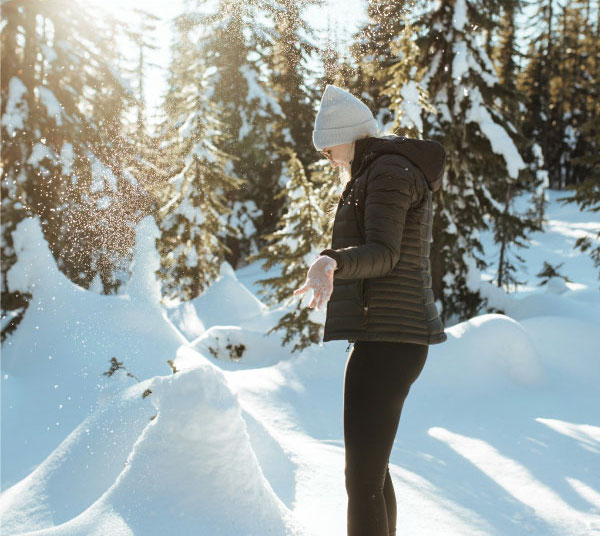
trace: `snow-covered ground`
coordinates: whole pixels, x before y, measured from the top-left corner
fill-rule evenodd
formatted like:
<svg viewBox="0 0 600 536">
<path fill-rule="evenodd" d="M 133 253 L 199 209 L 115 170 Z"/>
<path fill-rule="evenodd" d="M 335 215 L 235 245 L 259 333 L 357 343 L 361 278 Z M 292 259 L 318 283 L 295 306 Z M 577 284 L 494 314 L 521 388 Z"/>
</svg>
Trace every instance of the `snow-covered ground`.
<svg viewBox="0 0 600 536">
<path fill-rule="evenodd" d="M 36 220 L 23 221 L 14 235 L 20 261 L 9 273 L 9 287 L 30 291 L 34 297 L 21 325 L 2 345 L 2 492 L 0 504 L 1 535 L 281 535 L 344 535 L 346 514 L 342 400 L 347 341 L 329 342 L 294 355 L 280 344 L 281 334 L 264 335 L 286 308 L 269 309 L 256 298 L 256 280 L 265 276 L 257 263 L 236 271 L 224 263 L 220 279 L 191 304 L 159 303 L 158 284 L 152 275 L 159 262 L 152 243 L 158 229 L 149 217 L 139 225 L 133 278 L 122 294 L 108 297 L 75 286 L 58 271 Z M 487 283 L 494 273 L 470 274 L 502 314 L 484 314 L 447 328 L 448 342 L 430 347 L 427 363 L 406 401 L 389 463 L 398 502 L 398 534 L 423 535 L 600 535 L 600 344 L 600 283 L 589 256 L 571 249 L 577 237 L 587 232 L 593 237 L 600 224 L 573 205 L 562 206 L 555 200 L 565 193 L 550 191 L 547 230 L 532 236 L 530 249 L 520 251 L 528 263 L 520 277 L 527 283 L 511 296 Z M 565 263 L 559 271 L 573 281 L 538 288 L 536 275 L 544 261 Z M 480 235 L 491 261 L 495 250 L 489 232 Z M 108 376 L 112 357 L 123 366 Z M 323 320 L 325 311 L 312 313 Z"/>
</svg>

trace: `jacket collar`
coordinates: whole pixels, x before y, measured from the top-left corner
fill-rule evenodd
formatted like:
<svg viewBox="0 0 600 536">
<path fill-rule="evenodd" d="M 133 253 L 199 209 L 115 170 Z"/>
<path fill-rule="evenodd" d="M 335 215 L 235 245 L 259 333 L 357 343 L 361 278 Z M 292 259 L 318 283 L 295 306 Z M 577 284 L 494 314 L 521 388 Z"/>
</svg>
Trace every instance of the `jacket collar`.
<svg viewBox="0 0 600 536">
<path fill-rule="evenodd" d="M 356 140 L 354 157 L 351 163 L 351 177 L 354 178 L 364 171 L 373 160 L 384 154 L 398 154 L 404 156 L 423 172 L 430 189 L 435 192 L 441 187 L 444 175 L 446 156 L 445 150 L 439 142 L 430 139 L 424 140 L 391 135 L 380 138 L 369 137 Z"/>
<path fill-rule="evenodd" d="M 369 154 L 369 149 L 377 140 L 377 138 L 371 137 L 362 138 L 355 141 L 354 157 L 351 163 L 351 177 L 353 178 L 361 173 L 366 166 L 370 163 L 375 155 L 373 154 Z"/>
</svg>

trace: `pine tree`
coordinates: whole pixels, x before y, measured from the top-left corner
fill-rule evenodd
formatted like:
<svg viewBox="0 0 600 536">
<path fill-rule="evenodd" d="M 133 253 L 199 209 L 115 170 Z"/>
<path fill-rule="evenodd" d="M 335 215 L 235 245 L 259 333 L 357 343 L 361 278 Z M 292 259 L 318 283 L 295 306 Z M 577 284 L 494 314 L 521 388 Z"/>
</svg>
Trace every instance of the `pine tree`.
<svg viewBox="0 0 600 536">
<path fill-rule="evenodd" d="M 257 247 L 257 239 L 266 227 L 271 229 L 280 208 L 273 202 L 275 193 L 279 191 L 280 164 L 277 149 L 277 134 L 273 125 L 280 124 L 284 113 L 268 86 L 268 62 L 266 58 L 272 41 L 272 28 L 262 22 L 265 18 L 262 5 L 254 2 L 232 2 L 220 0 L 209 14 L 199 12 L 194 16 L 202 30 L 198 36 L 199 52 L 198 59 L 204 66 L 207 87 L 213 87 L 210 100 L 220 111 L 219 119 L 223 127 L 224 136 L 218 148 L 225 153 L 237 156 L 229 162 L 228 173 L 242 180 L 241 187 L 227 193 L 227 205 L 231 209 L 227 224 L 236 231 L 220 235 L 231 251 L 228 260 L 234 267 Z"/>
<path fill-rule="evenodd" d="M 94 264 L 96 253 L 104 248 L 107 256 L 120 257 L 134 238 L 128 206 L 144 196 L 132 177 L 125 175 L 114 162 L 119 161 L 123 148 L 106 136 L 108 125 L 119 127 L 118 110 L 101 109 L 100 103 L 110 97 L 124 105 L 129 101 L 129 91 L 112 62 L 119 58 L 111 53 L 111 19 L 93 7 L 83 10 L 67 0 L 16 0 L 3 4 L 2 59 L 2 205 L 3 219 L 2 242 L 2 311 L 25 306 L 26 299 L 7 292 L 5 274 L 15 261 L 11 234 L 20 220 L 31 215 L 39 216 L 45 236 L 61 270 L 77 283 L 87 287 L 101 267 Z"/>
<path fill-rule="evenodd" d="M 351 48 L 352 55 L 357 64 L 358 82 L 352 88 L 356 93 L 362 95 L 365 101 L 373 111 L 381 127 L 385 130 L 392 126 L 395 120 L 390 92 L 385 90 L 390 78 L 390 72 L 398 61 L 398 50 L 394 48 L 396 39 L 403 34 L 405 19 L 411 12 L 416 11 L 418 3 L 410 0 L 373 0 L 367 3 L 368 22 L 357 33 L 354 37 L 354 42 Z"/>
<path fill-rule="evenodd" d="M 510 176 L 504 181 L 500 181 L 490 187 L 490 191 L 502 206 L 491 213 L 495 243 L 499 245 L 499 253 L 496 283 L 498 287 L 505 287 L 509 292 L 511 283 L 517 290 L 517 285 L 523 283 L 516 278 L 516 273 L 519 267 L 515 264 L 515 260 L 523 267 L 525 261 L 517 252 L 517 248 L 527 247 L 527 232 L 542 229 L 536 218 L 536 210 L 530 208 L 523 214 L 516 214 L 512 202 L 518 195 L 535 191 L 544 184 L 545 175 L 541 177 L 536 168 L 537 160 L 532 153 L 534 141 L 527 139 L 522 133 L 521 111 L 524 106 L 525 97 L 517 88 L 517 65 L 516 58 L 522 55 L 515 42 L 516 28 L 515 14 L 522 9 L 522 0 L 505 0 L 502 6 L 501 19 L 497 25 L 499 37 L 497 46 L 491 50 L 497 67 L 499 85 L 498 90 L 499 106 L 512 128 L 511 137 L 520 154 L 526 156 L 526 167 L 516 176 Z"/>
<path fill-rule="evenodd" d="M 321 205 L 329 199 L 314 187 L 295 151 L 291 148 L 286 148 L 281 151 L 288 159 L 284 172 L 288 179 L 284 190 L 277 195 L 285 198 L 286 211 L 275 232 L 266 235 L 267 244 L 255 255 L 251 256 L 249 261 L 264 260 L 263 269 L 268 270 L 277 265 L 281 265 L 282 270 L 280 275 L 256 281 L 264 287 L 258 292 L 271 305 L 282 303 L 289 306 L 294 300 L 293 291 L 304 283 L 309 266 L 316 258 L 319 250 L 324 248 L 329 234 L 322 232 L 327 228 L 325 212 Z M 285 330 L 283 344 L 294 342 L 292 352 L 299 351 L 314 343 L 318 343 L 322 336 L 322 324 L 315 320 L 312 311 L 299 300 L 293 310 L 284 314 L 279 321 L 269 332 Z M 327 183 L 320 186 L 327 191 Z"/>
<path fill-rule="evenodd" d="M 525 68 L 518 77 L 518 88 L 527 98 L 523 131 L 526 137 L 538 143 L 542 151 L 544 161 L 543 168 L 548 171 L 548 179 L 550 187 L 561 188 L 560 168 L 561 140 L 564 129 L 560 103 L 556 99 L 557 94 L 552 92 L 552 88 L 556 87 L 559 77 L 557 69 L 559 49 L 556 42 L 554 0 L 537 0 L 535 14 L 527 21 L 531 27 L 540 29 L 531 37 Z"/>
<path fill-rule="evenodd" d="M 148 61 L 148 52 L 156 50 L 155 38 L 157 29 L 158 17 L 142 9 L 134 9 L 133 13 L 137 18 L 136 26 L 128 30 L 128 36 L 136 51 L 136 55 L 130 73 L 135 82 L 135 120 L 129 133 L 130 142 L 133 146 L 127 168 L 134 176 L 138 177 L 145 190 L 149 192 L 154 198 L 160 197 L 162 186 L 158 179 L 159 175 L 157 167 L 158 142 L 149 125 L 148 112 L 146 108 L 146 97 L 145 82 L 148 69 L 156 66 Z"/>
<path fill-rule="evenodd" d="M 271 42 L 266 59 L 270 74 L 270 87 L 282 110 L 281 124 L 277 126 L 280 138 L 275 142 L 280 148 L 291 144 L 304 167 L 315 161 L 315 151 L 312 142 L 312 131 L 314 123 L 314 107 L 317 97 L 315 87 L 307 85 L 310 74 L 309 63 L 311 57 L 317 50 L 311 41 L 314 40 L 314 31 L 302 17 L 302 10 L 317 3 L 318 0 L 271 0 L 265 4 L 268 13 L 274 22 L 274 31 L 270 38 Z"/>
<path fill-rule="evenodd" d="M 498 199 L 507 182 L 515 182 L 526 166 L 515 144 L 516 130 L 500 104 L 502 93 L 493 64 L 482 46 L 487 32 L 492 30 L 497 6 L 491 2 L 478 3 L 467 0 L 443 0 L 432 7 L 428 5 L 418 18 L 417 26 L 424 30 L 417 40 L 421 52 L 419 64 L 427 67 L 422 83 L 437 114 L 423 113 L 424 137 L 438 140 L 447 149 L 445 184 L 436 199 L 431 257 L 434 294 L 440 297 L 444 321 L 451 317 L 467 318 L 478 313 L 484 303 L 478 288 L 471 280 L 476 271 L 489 266 L 477 234 L 488 226 L 487 215 L 493 221 L 501 217 L 503 208 Z"/>
<path fill-rule="evenodd" d="M 564 127 L 561 146 L 561 167 L 562 185 L 573 185 L 582 182 L 591 170 L 578 158 L 587 154 L 597 148 L 592 140 L 588 140 L 581 127 L 600 113 L 598 78 L 594 76 L 594 67 L 600 52 L 600 48 L 594 34 L 590 13 L 590 0 L 576 0 L 564 5 L 559 16 L 559 37 L 560 49 L 556 90 L 556 101 L 561 110 Z"/>
<path fill-rule="evenodd" d="M 200 51 L 197 46 L 198 21 L 187 13 L 174 19 L 175 32 L 168 77 L 168 89 L 162 104 L 165 119 L 161 125 L 161 167 L 165 179 L 170 185 L 168 196 L 159 212 L 161 235 L 158 246 L 161 257 L 160 276 L 165 294 L 172 298 L 187 300 L 195 298 L 219 275 L 221 266 L 228 248 L 218 236 L 223 227 L 223 217 L 228 211 L 225 201 L 226 194 L 238 186 L 240 182 L 225 171 L 231 158 L 217 147 L 224 145 L 224 126 L 219 119 L 222 111 L 210 98 L 212 94 L 211 75 L 203 62 L 198 61 Z"/>
<path fill-rule="evenodd" d="M 390 52 L 393 56 L 389 63 L 389 67 L 384 71 L 386 82 L 381 94 L 387 96 L 389 100 L 389 109 L 393 114 L 394 118 L 392 129 L 399 135 L 414 137 L 421 137 L 423 130 L 423 124 L 421 116 L 423 111 L 434 114 L 435 110 L 429 102 L 427 92 L 420 83 L 425 72 L 425 67 L 419 68 L 417 64 L 419 50 L 413 38 L 413 32 L 407 17 L 404 17 L 404 24 L 400 36 L 390 44 Z"/>
</svg>

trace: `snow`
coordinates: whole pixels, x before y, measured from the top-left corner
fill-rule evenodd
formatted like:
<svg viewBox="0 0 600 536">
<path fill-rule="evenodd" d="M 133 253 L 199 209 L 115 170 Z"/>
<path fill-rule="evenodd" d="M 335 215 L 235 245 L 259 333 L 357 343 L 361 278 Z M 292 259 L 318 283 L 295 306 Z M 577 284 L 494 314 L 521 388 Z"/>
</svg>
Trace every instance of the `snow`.
<svg viewBox="0 0 600 536">
<path fill-rule="evenodd" d="M 117 178 L 112 171 L 105 165 L 92 153 L 88 151 L 87 156 L 91 165 L 92 183 L 89 190 L 94 193 L 95 192 L 103 191 L 106 187 L 106 183 L 113 192 L 117 192 Z"/>
<path fill-rule="evenodd" d="M 418 132 L 423 132 L 423 125 L 421 117 L 421 108 L 419 102 L 420 99 L 419 86 L 413 79 L 401 87 L 400 94 L 402 98 L 401 107 L 403 114 L 403 125 L 408 126 L 414 126 Z"/>
<path fill-rule="evenodd" d="M 248 85 L 248 90 L 246 99 L 249 104 L 253 104 L 255 100 L 258 101 L 261 107 L 265 110 L 269 108 L 277 115 L 283 115 L 282 109 L 276 99 L 269 95 L 265 89 L 261 86 L 256 73 L 249 65 L 241 65 L 240 70 Z"/>
<path fill-rule="evenodd" d="M 526 165 L 510 136 L 502 126 L 494 122 L 489 112 L 483 104 L 483 98 L 478 88 L 474 87 L 471 90 L 470 106 L 465 117 L 465 121 L 478 123 L 483 134 L 488 138 L 493 152 L 502 156 L 505 160 L 509 176 L 514 179 L 517 179 L 521 169 L 525 169 Z"/>
<path fill-rule="evenodd" d="M 45 62 L 46 61 L 49 65 L 50 64 L 57 60 L 58 57 L 53 47 L 48 45 L 45 43 L 39 43 L 40 49 L 41 47 L 43 57 Z"/>
<path fill-rule="evenodd" d="M 52 91 L 48 88 L 44 86 L 37 86 L 35 89 L 46 109 L 49 117 L 54 118 L 57 126 L 62 126 L 63 122 L 62 115 L 63 117 L 63 108 Z"/>
<path fill-rule="evenodd" d="M 56 156 L 53 151 L 43 144 L 38 142 L 33 146 L 32 151 L 27 161 L 27 163 L 38 166 L 41 161 L 46 158 L 50 159 L 52 161 L 56 161 Z"/>
<path fill-rule="evenodd" d="M 552 524 L 562 527 L 566 534 L 584 534 L 597 524 L 599 516 L 591 513 L 587 514 L 581 512 L 564 502 L 559 495 L 550 488 L 537 480 L 527 468 L 508 457 L 484 441 L 448 431 L 441 427 L 433 427 L 428 431 L 431 436 L 445 443 L 452 449 L 475 466 L 517 500 L 529 507 L 534 514 Z"/>
<path fill-rule="evenodd" d="M 467 22 L 467 11 L 466 0 L 456 0 L 454 8 L 453 27 L 458 31 L 463 31 L 465 26 Z"/>
<path fill-rule="evenodd" d="M 28 115 L 28 107 L 24 96 L 27 92 L 27 88 L 18 77 L 14 76 L 9 81 L 5 112 L 2 116 L 2 124 L 5 128 L 8 135 L 12 137 L 16 134 L 16 130 L 24 130 L 24 123 Z"/>
<path fill-rule="evenodd" d="M 62 170 L 64 175 L 69 175 L 72 173 L 72 169 L 74 162 L 75 157 L 74 153 L 74 149 L 72 144 L 68 142 L 64 142 L 61 151 L 60 157 L 60 161 L 62 165 Z"/>
<path fill-rule="evenodd" d="M 252 318 L 260 317 L 267 312 L 267 307 L 250 292 L 244 285 L 239 282 L 233 269 L 228 262 L 223 262 L 218 278 L 201 294 L 196 298 L 190 301 L 182 303 L 175 301 L 168 303 L 166 310 L 168 316 L 174 324 L 190 341 L 197 338 L 209 328 L 216 326 L 232 325 L 244 327 L 253 327 Z"/>
<path fill-rule="evenodd" d="M 138 296 L 113 296 L 99 295 L 72 284 L 57 267 L 42 234 L 38 219 L 27 218 L 20 222 L 13 234 L 18 261 L 7 274 L 7 283 L 10 290 L 28 291 L 32 294 L 32 302 L 18 329 L 2 345 L 2 486 L 21 480 L 46 459 L 75 428 L 87 418 L 99 418 L 103 411 L 96 405 L 98 396 L 111 388 L 111 382 L 105 382 L 102 373 L 108 369 L 110 357 L 115 356 L 138 377 L 149 377 L 168 370 L 167 360 L 186 339 L 172 326 L 161 308 L 143 295 L 143 284 L 131 285 L 142 294 Z M 88 490 L 92 495 L 106 488 L 106 478 L 116 478 L 118 467 L 112 468 L 112 450 L 102 451 L 96 443 L 93 450 L 99 453 L 86 477 L 90 479 Z M 137 275 L 134 267 L 134 281 L 144 280 L 144 274 Z M 148 270 L 141 261 L 136 270 Z M 148 259 L 142 254 L 136 253 L 136 259 Z M 105 415 L 100 421 L 111 420 L 113 416 Z M 129 448 L 131 444 L 122 446 L 119 441 L 117 447 Z M 96 470 L 104 474 L 91 476 Z"/>
<path fill-rule="evenodd" d="M 140 221 L 136 229 L 136 247 L 133 259 L 132 274 L 124 289 L 124 294 L 128 295 L 130 300 L 141 304 L 146 303 L 151 308 L 160 308 L 161 294 L 160 284 L 155 275 L 160 267 L 160 258 L 155 246 L 155 241 L 160 238 L 160 232 L 152 216 L 148 216 Z"/>
<path fill-rule="evenodd" d="M 468 70 L 469 66 L 468 57 L 467 59 L 468 53 L 467 43 L 463 40 L 458 40 L 460 41 L 455 42 L 453 46 L 454 57 L 452 67 L 452 73 L 453 77 L 459 81 L 465 74 Z"/>
<path fill-rule="evenodd" d="M 137 225 L 132 277 L 120 295 L 101 295 L 74 285 L 58 270 L 36 219 L 24 219 L 13 234 L 18 261 L 8 273 L 8 288 L 31 292 L 32 300 L 23 320 L 2 345 L 2 490 L 0 512 L 4 534 L 69 535 L 317 535 L 345 534 L 347 500 L 344 482 L 343 387 L 347 341 L 315 345 L 293 356 L 281 343 L 282 333 L 266 333 L 290 309 L 285 305 L 269 308 L 256 298 L 257 279 L 278 275 L 279 266 L 266 275 L 256 262 L 236 271 L 224 262 L 218 279 L 199 297 L 188 303 L 161 301 L 157 279 L 156 224 L 150 216 Z M 545 231 L 530 235 L 531 248 L 520 251 L 528 264 L 517 277 L 527 282 L 511 295 L 491 284 L 494 266 L 483 272 L 469 268 L 468 285 L 480 289 L 501 312 L 485 313 L 447 327 L 448 341 L 430 346 L 427 363 L 406 400 L 389 463 L 397 500 L 399 532 L 414 535 L 590 535 L 600 532 L 600 425 L 597 388 L 600 377 L 595 336 L 600 326 L 600 305 L 597 272 L 591 259 L 572 248 L 578 236 L 594 236 L 599 226 L 589 214 L 557 201 L 565 193 L 550 191 Z M 572 280 L 555 279 L 538 288 L 536 276 L 544 261 L 565 264 L 558 270 Z M 491 230 L 479 233 L 488 258 L 497 258 Z M 126 368 L 104 376 L 114 355 Z M 515 209 L 522 211 L 527 199 L 515 198 Z"/>
</svg>

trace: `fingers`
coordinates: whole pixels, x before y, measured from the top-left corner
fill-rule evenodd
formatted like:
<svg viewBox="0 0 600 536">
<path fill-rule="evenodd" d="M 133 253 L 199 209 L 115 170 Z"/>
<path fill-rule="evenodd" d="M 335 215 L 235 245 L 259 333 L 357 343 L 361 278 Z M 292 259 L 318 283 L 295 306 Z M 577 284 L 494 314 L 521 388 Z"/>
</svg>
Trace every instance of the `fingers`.
<svg viewBox="0 0 600 536">
<path fill-rule="evenodd" d="M 314 280 L 307 278 L 304 284 L 293 292 L 294 295 L 302 294 L 312 289 L 313 291 L 313 295 L 308 308 L 316 308 L 316 310 L 321 310 L 329 300 L 333 290 L 333 284 L 330 279 L 327 284 L 323 285 Z"/>
<path fill-rule="evenodd" d="M 309 284 L 309 280 L 306 280 L 304 284 L 302 286 L 292 292 L 295 295 L 301 294 L 308 291 L 311 288 Z"/>
<path fill-rule="evenodd" d="M 318 301 L 321 293 L 317 290 L 314 290 L 313 294 L 313 298 L 308 306 L 312 309 Z"/>
<path fill-rule="evenodd" d="M 317 310 L 320 310 L 329 301 L 333 289 L 331 287 L 322 292 L 319 298 L 319 301 L 317 305 Z"/>
<path fill-rule="evenodd" d="M 319 296 L 316 307 L 317 310 L 321 310 L 325 302 L 325 297 L 326 293 L 322 292 L 319 295 Z"/>
</svg>

